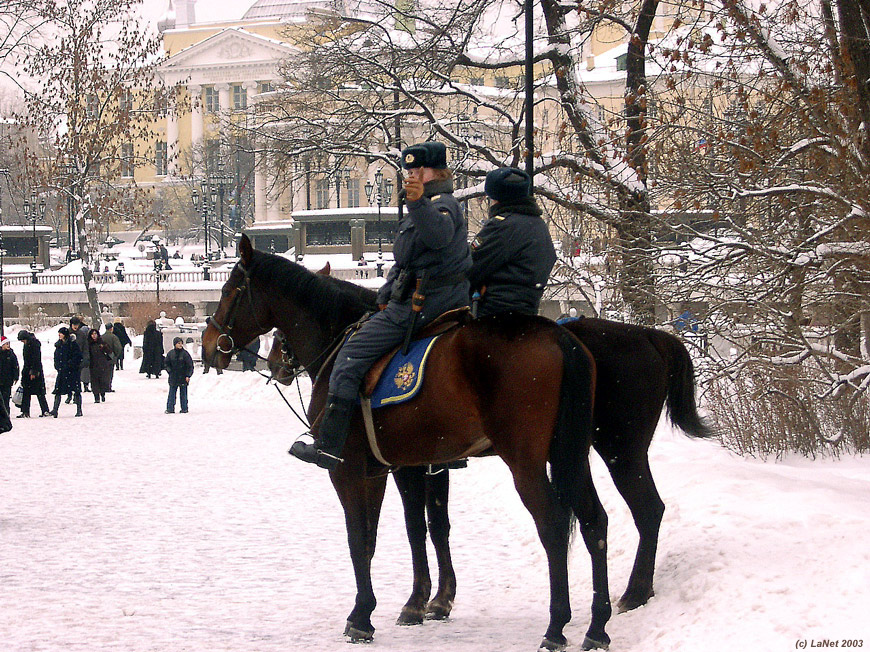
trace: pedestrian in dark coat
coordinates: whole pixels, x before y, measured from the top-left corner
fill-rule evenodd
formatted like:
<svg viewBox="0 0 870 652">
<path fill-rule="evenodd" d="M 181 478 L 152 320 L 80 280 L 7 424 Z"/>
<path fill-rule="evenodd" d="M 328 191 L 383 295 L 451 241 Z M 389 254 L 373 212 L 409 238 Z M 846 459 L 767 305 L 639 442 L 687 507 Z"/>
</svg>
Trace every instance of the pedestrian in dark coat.
<svg viewBox="0 0 870 652">
<path fill-rule="evenodd" d="M 259 336 L 243 348 L 238 354 L 238 358 L 242 363 L 243 366 L 242 371 L 255 371 L 260 347 Z"/>
<path fill-rule="evenodd" d="M 123 370 L 123 365 L 125 354 L 125 350 L 127 346 L 132 346 L 132 341 L 129 336 L 124 325 L 120 320 L 116 318 L 113 327 L 113 333 L 118 339 L 121 345 L 121 354 L 116 360 L 116 369 Z"/>
<path fill-rule="evenodd" d="M 173 348 L 165 355 L 165 367 L 168 375 L 169 389 L 166 410 L 167 414 L 174 412 L 176 396 L 178 392 L 180 403 L 180 413 L 188 413 L 188 386 L 194 370 L 193 359 L 184 347 L 182 338 L 176 337 L 173 341 Z"/>
<path fill-rule="evenodd" d="M 110 371 L 109 384 L 107 392 L 113 392 L 112 385 L 115 368 L 117 360 L 123 353 L 123 348 L 118 338 L 113 331 L 113 324 L 109 323 L 105 325 L 105 331 L 102 336 L 102 339 L 111 352 L 112 359 L 112 363 Z"/>
<path fill-rule="evenodd" d="M 91 329 L 88 337 L 91 385 L 92 391 L 94 395 L 95 403 L 106 402 L 105 392 L 111 388 L 111 375 L 113 371 L 112 349 L 103 341 L 99 332 L 95 329 Z"/>
<path fill-rule="evenodd" d="M 18 380 L 20 375 L 19 363 L 16 354 L 11 348 L 11 343 L 7 337 L 3 336 L 0 339 L 0 398 L 8 416 L 10 408 L 11 389 Z"/>
<path fill-rule="evenodd" d="M 542 217 L 542 211 L 530 193 L 531 181 L 527 173 L 516 168 L 501 168 L 489 172 L 485 182 L 485 192 L 493 202 L 489 211 L 489 218 L 471 243 L 472 266 L 468 273 L 473 292 L 479 293 L 478 317 L 507 311 L 534 315 L 538 312 L 544 289 L 556 260 L 555 249 L 547 226 Z"/>
<path fill-rule="evenodd" d="M 393 248 L 395 263 L 378 295 L 378 303 L 385 306 L 383 310 L 371 316 L 344 345 L 337 355 L 329 381 L 329 392 L 317 442 L 309 432 L 294 442 L 289 453 L 303 460 L 331 470 L 339 464 L 362 379 L 372 363 L 385 353 L 402 343 L 407 333 L 415 331 L 446 311 L 469 305 L 469 284 L 465 275 L 472 263 L 467 240 L 467 225 L 460 205 L 453 195 L 452 175 L 446 164 L 446 148 L 442 143 L 426 142 L 402 150 L 402 165 L 409 171 L 402 192 L 406 201 L 407 214 L 400 224 Z M 412 296 L 419 279 L 422 284 L 421 293 L 425 298 L 418 319 L 412 309 Z"/>
<path fill-rule="evenodd" d="M 62 326 L 58 331 L 58 340 L 55 344 L 54 359 L 54 367 L 57 373 L 54 391 L 54 404 L 51 414 L 54 418 L 58 417 L 59 406 L 63 395 L 73 395 L 77 410 L 75 416 L 82 416 L 81 384 L 80 379 L 82 355 L 77 343 L 73 338 L 68 328 Z"/>
<path fill-rule="evenodd" d="M 147 323 L 143 336 L 143 342 L 142 347 L 143 359 L 140 368 L 139 373 L 145 373 L 147 378 L 155 377 L 159 378 L 163 365 L 163 342 L 162 335 L 157 329 L 156 322 L 152 320 Z"/>
<path fill-rule="evenodd" d="M 46 390 L 44 372 L 41 357 L 41 344 L 35 335 L 23 329 L 17 336 L 23 343 L 21 377 L 21 386 L 23 390 L 23 397 L 21 406 L 21 413 L 17 418 L 26 418 L 30 416 L 31 397 L 35 395 L 39 401 L 40 409 L 40 416 L 49 416 L 50 413 L 46 398 Z"/>
<path fill-rule="evenodd" d="M 85 391 L 89 391 L 90 375 L 90 365 L 88 343 L 88 334 L 90 330 L 88 326 L 77 316 L 73 316 L 70 320 L 70 333 L 78 346 L 82 355 L 80 379 Z"/>
</svg>

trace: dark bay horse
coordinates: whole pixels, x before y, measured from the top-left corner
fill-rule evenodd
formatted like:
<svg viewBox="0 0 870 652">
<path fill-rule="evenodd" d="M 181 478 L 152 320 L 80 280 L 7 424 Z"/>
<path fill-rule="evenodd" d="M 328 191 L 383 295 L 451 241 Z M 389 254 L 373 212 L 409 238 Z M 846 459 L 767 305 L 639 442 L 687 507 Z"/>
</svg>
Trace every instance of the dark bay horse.
<svg viewBox="0 0 870 652">
<path fill-rule="evenodd" d="M 565 330 L 542 318 L 516 316 L 476 320 L 446 333 L 432 346 L 422 391 L 409 402 L 377 410 L 374 417 L 379 450 L 395 466 L 418 466 L 458 459 L 482 444 L 488 446 L 507 463 L 520 497 L 533 518 L 548 559 L 550 586 L 550 622 L 540 646 L 551 651 L 566 647 L 563 628 L 570 619 L 567 560 L 570 529 L 575 517 L 592 561 L 593 592 L 591 621 L 583 645 L 586 650 L 610 643 L 604 627 L 611 614 L 606 564 L 606 517 L 592 483 L 587 456 L 592 439 L 592 402 L 594 394 L 594 362 L 585 347 Z M 301 362 L 315 378 L 307 417 L 314 422 L 325 402 L 329 367 L 326 356 L 336 339 L 363 314 L 366 307 L 358 292 L 328 276 L 316 275 L 285 259 L 254 250 L 245 235 L 239 245 L 240 259 L 222 290 L 221 301 L 203 336 L 203 354 L 218 368 L 226 367 L 235 352 L 255 337 L 278 327 Z M 370 618 L 376 603 L 369 572 L 386 483 L 385 475 L 370 477 L 372 460 L 361 417 L 357 412 L 344 452 L 345 460 L 330 475 L 344 511 L 358 594 L 345 631 L 352 641 L 371 641 L 374 631 Z"/>
<path fill-rule="evenodd" d="M 595 398 L 593 446 L 605 463 L 618 490 L 628 505 L 639 534 L 634 565 L 626 589 L 617 604 L 619 611 L 631 610 L 646 603 L 654 595 L 653 580 L 659 531 L 665 507 L 657 491 L 649 464 L 648 451 L 662 411 L 666 407 L 671 422 L 693 437 L 704 438 L 714 435 L 697 413 L 693 364 L 686 348 L 676 336 L 656 329 L 600 319 L 584 318 L 562 324 L 590 349 L 596 364 L 597 375 Z M 450 554 L 448 505 L 449 483 L 446 470 L 432 476 L 422 467 L 406 467 L 393 474 L 402 498 L 414 572 L 413 590 L 398 619 L 399 624 L 417 624 L 428 618 L 447 618 L 455 598 L 456 582 Z M 294 379 L 283 358 L 293 359 L 292 348 L 281 339 L 269 354 L 269 366 L 277 382 L 288 383 Z M 439 566 L 439 587 L 430 603 L 431 583 L 426 549 L 427 515 L 429 531 Z M 375 293 L 350 283 L 350 290 L 374 305 Z M 319 274 L 329 274 L 325 267 Z"/>
</svg>

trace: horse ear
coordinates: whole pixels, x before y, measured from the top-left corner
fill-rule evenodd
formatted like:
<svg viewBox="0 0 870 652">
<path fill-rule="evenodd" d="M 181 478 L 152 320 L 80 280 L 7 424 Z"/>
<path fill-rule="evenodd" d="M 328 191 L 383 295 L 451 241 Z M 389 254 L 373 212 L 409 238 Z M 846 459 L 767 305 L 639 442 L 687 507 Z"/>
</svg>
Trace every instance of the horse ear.
<svg viewBox="0 0 870 652">
<path fill-rule="evenodd" d="M 326 276 L 330 276 L 331 272 L 331 267 L 329 262 L 327 261 L 323 268 L 318 271 L 317 274 L 320 275 Z"/>
<path fill-rule="evenodd" d="M 246 234 L 242 234 L 238 247 L 239 257 L 244 265 L 249 265 L 253 254 L 253 247 L 250 240 Z"/>
</svg>

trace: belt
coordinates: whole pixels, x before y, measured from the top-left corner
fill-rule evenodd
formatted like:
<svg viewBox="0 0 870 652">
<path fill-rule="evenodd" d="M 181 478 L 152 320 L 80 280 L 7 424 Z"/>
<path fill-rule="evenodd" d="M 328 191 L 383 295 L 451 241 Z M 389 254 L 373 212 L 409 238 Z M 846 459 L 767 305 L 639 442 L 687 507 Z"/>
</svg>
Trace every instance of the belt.
<svg viewBox="0 0 870 652">
<path fill-rule="evenodd" d="M 457 272 L 457 273 L 434 277 L 427 277 L 423 290 L 439 289 L 438 288 L 455 285 L 459 284 L 466 280 L 466 274 L 463 272 Z"/>
</svg>

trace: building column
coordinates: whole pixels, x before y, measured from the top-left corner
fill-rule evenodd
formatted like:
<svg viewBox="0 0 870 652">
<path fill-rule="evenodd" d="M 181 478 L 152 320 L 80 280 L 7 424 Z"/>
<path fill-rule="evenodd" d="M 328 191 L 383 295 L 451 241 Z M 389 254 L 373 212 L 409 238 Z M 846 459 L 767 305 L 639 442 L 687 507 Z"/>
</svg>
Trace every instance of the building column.
<svg viewBox="0 0 870 652">
<path fill-rule="evenodd" d="M 227 82 L 214 85 L 219 94 L 219 104 L 222 112 L 228 112 L 232 110 L 230 94 L 230 86 Z"/>
<path fill-rule="evenodd" d="M 266 220 L 266 194 L 267 196 L 266 187 L 266 168 L 267 156 L 256 149 L 255 150 L 255 200 L 254 222 L 262 222 Z"/>
<path fill-rule="evenodd" d="M 190 85 L 188 87 L 191 103 L 191 142 L 193 171 L 193 175 L 198 177 L 202 175 L 203 163 L 203 150 L 204 118 L 202 100 L 202 86 L 198 85 Z"/>
</svg>

